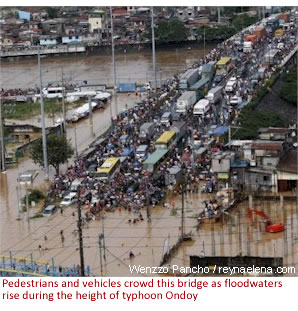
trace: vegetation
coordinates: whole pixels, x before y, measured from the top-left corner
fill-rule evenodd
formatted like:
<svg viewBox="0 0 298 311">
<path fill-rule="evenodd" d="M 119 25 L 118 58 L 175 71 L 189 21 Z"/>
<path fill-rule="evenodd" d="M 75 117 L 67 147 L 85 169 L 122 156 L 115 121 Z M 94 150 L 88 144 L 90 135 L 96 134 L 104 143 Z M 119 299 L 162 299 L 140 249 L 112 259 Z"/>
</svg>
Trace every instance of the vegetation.
<svg viewBox="0 0 298 311">
<path fill-rule="evenodd" d="M 60 165 L 64 163 L 72 156 L 74 152 L 70 144 L 65 135 L 57 136 L 52 134 L 47 136 L 47 143 L 48 163 L 54 167 L 56 171 L 56 174 L 59 174 L 59 169 Z M 41 138 L 37 140 L 32 144 L 31 155 L 32 160 L 33 159 L 34 163 L 38 163 L 39 165 L 43 166 L 43 159 L 42 142 Z"/>
<path fill-rule="evenodd" d="M 40 200 L 45 198 L 45 197 L 41 191 L 36 189 L 32 190 L 28 196 L 28 199 L 30 206 L 32 202 L 35 202 L 36 203 L 40 201 Z M 26 204 L 26 197 L 23 198 L 23 203 Z"/>
<path fill-rule="evenodd" d="M 58 17 L 58 15 L 59 9 L 54 7 L 49 7 L 51 6 L 47 7 L 46 6 L 46 10 L 50 19 L 53 19 Z"/>
<path fill-rule="evenodd" d="M 295 106 L 297 106 L 297 68 L 295 67 L 296 68 L 292 68 L 286 76 L 282 78 L 282 86 L 280 92 L 280 97 L 289 103 Z"/>
<path fill-rule="evenodd" d="M 5 118 L 9 119 L 22 120 L 26 120 L 36 116 L 40 115 L 40 102 L 32 103 L 34 102 L 28 102 L 24 103 L 14 104 L 12 109 L 8 104 L 8 109 L 5 104 L 4 107 L 3 112 Z M 50 117 L 55 115 L 62 114 L 62 103 L 54 99 L 45 99 L 44 104 L 45 114 Z M 81 100 L 71 103 L 65 103 L 66 107 L 70 107 L 74 108 L 87 101 Z"/>
<path fill-rule="evenodd" d="M 277 80 L 279 76 L 278 72 L 270 78 L 258 91 L 256 96 L 251 100 L 249 104 L 242 109 L 239 116 L 240 128 L 235 134 L 234 137 L 236 139 L 256 139 L 257 137 L 258 129 L 262 127 L 281 127 L 285 126 L 285 122 L 280 116 L 280 114 L 275 112 L 269 111 L 263 111 L 261 112 L 256 110 L 258 105 Z"/>
<path fill-rule="evenodd" d="M 184 23 L 180 21 L 176 18 L 169 20 L 164 20 L 158 23 L 156 28 L 155 31 L 156 42 L 162 44 L 172 42 L 178 42 L 183 41 L 187 39 L 187 30 L 184 25 Z M 151 38 L 152 34 L 151 29 L 148 34 L 148 37 L 151 41 Z"/>
<path fill-rule="evenodd" d="M 218 25 L 215 27 L 205 26 L 201 26 L 197 28 L 197 34 L 202 40 L 204 35 L 204 30 L 205 32 L 205 40 L 207 41 L 220 40 L 225 40 L 229 38 L 244 28 L 248 27 L 248 26 L 257 22 L 258 18 L 257 16 L 250 16 L 246 14 L 242 14 L 244 15 L 239 15 L 233 18 L 231 24 L 229 25 Z M 233 15 L 235 11 L 234 10 L 232 15 L 231 16 Z"/>
</svg>

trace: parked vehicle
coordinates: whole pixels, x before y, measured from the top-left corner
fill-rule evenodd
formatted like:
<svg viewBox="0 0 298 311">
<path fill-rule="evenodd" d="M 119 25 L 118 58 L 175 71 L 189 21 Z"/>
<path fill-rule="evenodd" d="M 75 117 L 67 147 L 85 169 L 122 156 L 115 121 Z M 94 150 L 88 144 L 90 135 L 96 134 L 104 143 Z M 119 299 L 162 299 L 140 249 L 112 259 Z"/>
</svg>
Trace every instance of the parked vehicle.
<svg viewBox="0 0 298 311">
<path fill-rule="evenodd" d="M 163 114 L 161 118 L 161 124 L 167 125 L 171 124 L 172 120 L 172 116 L 171 112 L 167 112 L 163 113 Z"/>
<path fill-rule="evenodd" d="M 235 106 L 241 103 L 242 103 L 242 98 L 238 96 L 234 95 L 236 96 L 233 96 L 230 100 L 230 105 Z"/>
<path fill-rule="evenodd" d="M 186 123 L 182 121 L 178 122 L 174 122 L 171 127 L 171 131 L 172 130 L 176 132 L 176 143 L 179 142 L 186 133 L 187 127 Z"/>
<path fill-rule="evenodd" d="M 49 205 L 47 206 L 46 206 L 44 210 L 42 215 L 45 217 L 53 215 L 57 210 L 57 207 L 54 205 Z"/>
<path fill-rule="evenodd" d="M 225 87 L 225 91 L 228 92 L 233 92 L 235 90 L 237 83 L 236 78 L 231 78 L 227 83 Z"/>
<path fill-rule="evenodd" d="M 72 192 L 70 193 L 64 197 L 61 203 L 60 202 L 61 206 L 69 206 L 77 202 L 77 194 Z"/>
<path fill-rule="evenodd" d="M 139 137 L 142 139 L 151 139 L 154 135 L 155 127 L 154 123 L 144 123 L 140 128 L 140 132 Z"/>
<path fill-rule="evenodd" d="M 209 90 L 207 95 L 206 96 L 206 100 L 207 98 L 210 102 L 211 103 L 215 104 L 216 103 L 221 99 L 222 91 L 223 87 L 222 86 L 218 86 Z"/>
<path fill-rule="evenodd" d="M 196 102 L 196 92 L 194 91 L 186 91 L 178 98 L 176 106 L 176 112 L 181 113 L 186 113 L 189 108 Z"/>
<path fill-rule="evenodd" d="M 191 86 L 197 81 L 198 81 L 199 77 L 199 70 L 197 69 L 189 69 L 182 75 L 179 81 L 179 88 L 185 90 L 189 88 Z"/>
<path fill-rule="evenodd" d="M 138 160 L 142 160 L 146 158 L 147 157 L 147 153 L 148 147 L 147 145 L 140 145 L 136 150 L 136 157 Z"/>
<path fill-rule="evenodd" d="M 197 103 L 196 103 L 193 110 L 193 114 L 198 116 L 202 116 L 206 114 L 210 108 L 210 101 L 207 99 L 202 99 Z"/>
<path fill-rule="evenodd" d="M 75 193 L 76 193 L 78 189 L 82 184 L 83 179 L 78 179 L 78 178 L 76 179 L 71 183 L 70 192 Z"/>
<path fill-rule="evenodd" d="M 253 49 L 253 42 L 249 41 L 244 41 L 243 44 L 243 52 L 246 53 L 250 53 Z"/>
</svg>

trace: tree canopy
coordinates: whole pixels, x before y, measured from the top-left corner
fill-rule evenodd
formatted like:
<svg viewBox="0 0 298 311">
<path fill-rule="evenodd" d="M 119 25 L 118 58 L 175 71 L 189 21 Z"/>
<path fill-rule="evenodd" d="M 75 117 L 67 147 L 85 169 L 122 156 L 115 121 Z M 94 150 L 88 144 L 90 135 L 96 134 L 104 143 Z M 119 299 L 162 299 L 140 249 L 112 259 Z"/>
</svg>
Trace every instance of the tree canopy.
<svg viewBox="0 0 298 311">
<path fill-rule="evenodd" d="M 47 136 L 47 147 L 48 163 L 54 167 L 56 171 L 56 174 L 59 174 L 59 169 L 60 165 L 64 163 L 72 156 L 74 152 L 70 144 L 67 140 L 65 135 L 58 136 L 52 134 Z M 31 157 L 35 163 L 37 163 L 42 167 L 44 163 L 43 158 L 42 139 L 41 138 L 37 140 L 32 144 Z"/>
<path fill-rule="evenodd" d="M 170 42 L 183 41 L 187 39 L 187 31 L 183 23 L 176 18 L 169 20 L 164 20 L 158 23 L 155 29 L 155 33 L 156 41 L 159 43 L 166 43 Z M 150 29 L 148 37 L 149 38 L 151 39 L 151 29 Z"/>
</svg>

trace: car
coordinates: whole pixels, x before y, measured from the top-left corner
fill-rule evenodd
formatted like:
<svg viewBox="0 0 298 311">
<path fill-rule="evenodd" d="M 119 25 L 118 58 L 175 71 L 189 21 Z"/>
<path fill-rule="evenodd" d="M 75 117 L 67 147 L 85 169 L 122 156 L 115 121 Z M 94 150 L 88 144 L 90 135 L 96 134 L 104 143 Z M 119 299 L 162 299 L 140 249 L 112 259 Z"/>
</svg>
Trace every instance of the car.
<svg viewBox="0 0 298 311">
<path fill-rule="evenodd" d="M 133 181 L 128 185 L 127 192 L 128 193 L 134 193 L 139 187 L 139 183 L 137 181 Z"/>
<path fill-rule="evenodd" d="M 241 103 L 242 103 L 242 98 L 236 95 L 234 96 L 230 99 L 230 105 L 235 106 Z"/>
<path fill-rule="evenodd" d="M 172 114 L 172 120 L 175 121 L 180 121 L 181 115 L 181 114 L 175 111 L 173 111 Z"/>
<path fill-rule="evenodd" d="M 56 205 L 49 205 L 45 207 L 42 215 L 45 217 L 53 215 L 57 210 L 57 209 Z"/>
<path fill-rule="evenodd" d="M 214 78 L 213 82 L 216 84 L 219 84 L 223 79 L 223 75 L 216 75 Z"/>
<path fill-rule="evenodd" d="M 77 202 L 77 194 L 73 192 L 70 193 L 64 197 L 61 203 L 59 204 L 62 206 L 69 206 Z"/>
</svg>

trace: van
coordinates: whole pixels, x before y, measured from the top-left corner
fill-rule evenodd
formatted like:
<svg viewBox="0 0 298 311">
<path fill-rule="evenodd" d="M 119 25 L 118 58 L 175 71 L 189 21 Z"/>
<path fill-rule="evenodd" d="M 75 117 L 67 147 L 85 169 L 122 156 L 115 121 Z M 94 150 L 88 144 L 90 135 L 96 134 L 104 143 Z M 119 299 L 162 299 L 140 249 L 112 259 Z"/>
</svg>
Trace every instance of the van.
<svg viewBox="0 0 298 311">
<path fill-rule="evenodd" d="M 54 214 L 56 212 L 57 208 L 55 205 L 50 205 L 46 206 L 44 210 L 42 215 L 45 217 L 50 216 Z"/>
<path fill-rule="evenodd" d="M 70 191 L 72 193 L 76 193 L 78 189 L 82 184 L 83 179 L 77 179 L 79 178 L 75 179 L 71 184 Z"/>
<path fill-rule="evenodd" d="M 129 137 L 128 135 L 122 135 L 119 140 L 120 140 L 120 143 L 124 145 L 124 144 L 128 143 Z"/>
<path fill-rule="evenodd" d="M 161 120 L 161 124 L 167 125 L 171 123 L 172 121 L 172 117 L 171 112 L 166 112 L 162 115 Z"/>
<path fill-rule="evenodd" d="M 77 194 L 72 192 L 70 193 L 64 197 L 61 203 L 60 202 L 61 206 L 69 206 L 77 202 Z"/>
<path fill-rule="evenodd" d="M 151 123 L 147 122 L 149 123 L 144 123 L 140 128 L 139 138 L 144 139 L 151 139 L 154 135 L 155 127 L 154 123 Z"/>
<path fill-rule="evenodd" d="M 147 155 L 148 146 L 146 145 L 141 145 L 137 148 L 136 153 L 136 158 L 139 160 L 145 159 Z"/>
</svg>

